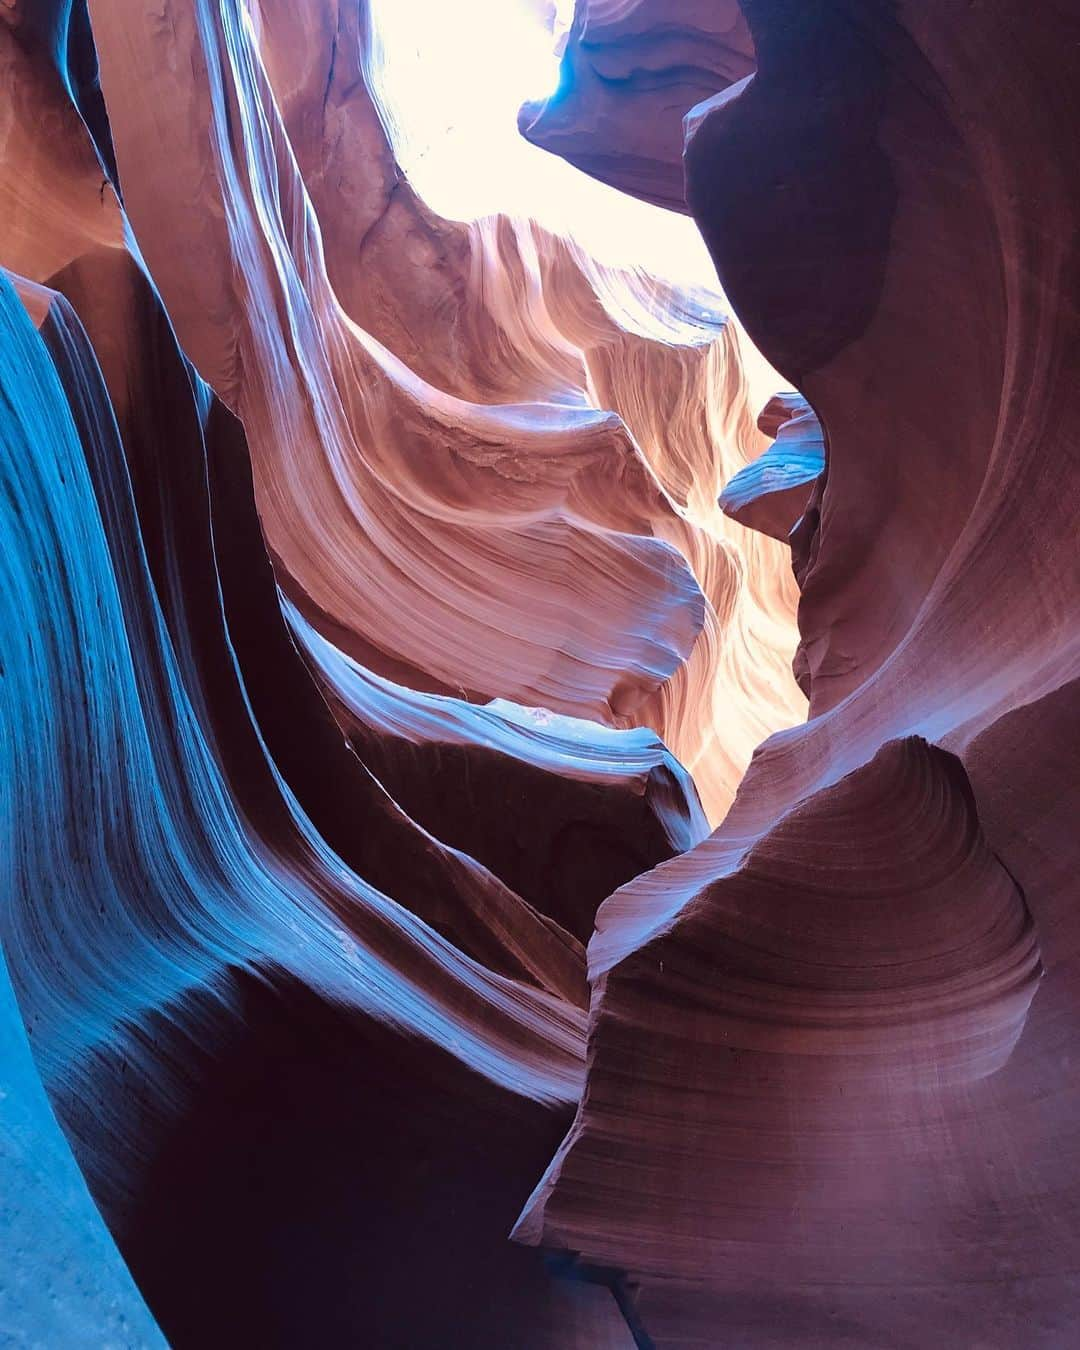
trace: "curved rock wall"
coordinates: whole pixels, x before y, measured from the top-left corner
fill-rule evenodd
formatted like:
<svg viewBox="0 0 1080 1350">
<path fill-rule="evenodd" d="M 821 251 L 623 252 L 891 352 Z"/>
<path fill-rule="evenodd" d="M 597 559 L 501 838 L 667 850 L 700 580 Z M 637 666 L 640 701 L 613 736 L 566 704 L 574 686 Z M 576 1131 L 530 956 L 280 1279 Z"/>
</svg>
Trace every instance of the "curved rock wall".
<svg viewBox="0 0 1080 1350">
<path fill-rule="evenodd" d="M 639 1313 L 659 1345 L 1067 1344 L 1075 1317 L 1076 1171 L 1065 1161 L 1074 1090 L 1062 1067 L 1076 1033 L 1076 925 L 1070 910 L 1076 775 L 1066 767 L 1078 724 L 1075 511 L 1078 460 L 1069 369 L 1079 341 L 1076 236 L 1080 183 L 1061 136 L 1077 125 L 1077 20 L 1054 23 L 1020 5 L 792 5 L 779 0 L 745 0 L 758 71 L 687 114 L 687 198 L 714 255 L 722 284 L 761 350 L 804 394 L 823 423 L 826 464 L 789 536 L 801 589 L 798 671 L 812 701 L 807 726 L 778 734 L 757 751 L 728 816 L 709 840 L 618 891 L 600 910 L 590 949 L 589 1087 L 574 1126 L 516 1231 L 639 1274 Z M 728 486 L 723 506 L 775 534 L 752 474 Z M 946 889 L 925 911 L 924 874 Z M 1046 977 L 1034 1002 L 1038 946 Z"/>
<path fill-rule="evenodd" d="M 5 879 L 0 935 L 18 1006 L 9 1019 L 21 1112 L 3 1117 L 7 1229 L 17 1247 L 4 1318 L 28 1337 L 160 1344 L 124 1262 L 172 1344 L 441 1343 L 448 1324 L 461 1345 L 630 1346 L 633 1332 L 613 1290 L 559 1279 L 505 1236 L 568 1123 L 583 1080 L 586 938 L 609 891 L 706 835 L 693 779 L 644 721 L 684 723 L 688 748 L 718 764 L 711 807 L 722 810 L 761 721 L 799 715 L 791 688 L 768 689 L 719 756 L 690 714 L 720 680 L 705 550 L 625 422 L 588 395 L 591 351 L 627 339 L 659 388 L 670 338 L 690 349 L 700 338 L 670 287 L 604 271 L 572 245 L 522 222 L 440 223 L 413 197 L 414 218 L 464 245 L 457 310 L 423 309 L 428 257 L 395 274 L 393 246 L 362 261 L 363 328 L 341 307 L 323 269 L 323 237 L 298 166 L 319 185 L 302 125 L 282 123 L 294 107 L 273 52 L 289 50 L 285 9 L 177 5 L 167 24 L 141 5 L 91 11 L 58 3 L 7 8 L 0 31 L 0 258 L 23 304 L 4 281 L 6 438 L 3 607 Z M 748 424 L 736 339 L 713 317 L 716 417 Z M 20 1016 L 43 1084 L 120 1252 L 112 1248 L 28 1068 Z M 759 582 L 779 663 L 791 597 Z M 510 300 L 543 270 L 545 300 L 521 322 Z M 48 1203 L 70 1216 L 70 1238 L 50 1243 Z M 699 433 L 703 474 L 721 450 Z M 410 638 L 408 595 L 428 614 Z M 414 322 L 427 323 L 430 342 L 407 348 Z M 454 607 L 472 592 L 474 634 Z M 361 82 L 347 111 L 373 107 Z M 482 708 L 447 693 L 501 697 Z M 380 174 L 357 158 L 372 192 Z"/>
<path fill-rule="evenodd" d="M 1079 930 L 1072 914 L 1080 641 L 1075 544 L 1078 177 L 1064 135 L 1080 123 L 1077 20 L 1019 5 L 578 0 L 558 95 L 522 115 L 526 135 L 625 192 L 694 214 L 740 321 L 718 312 L 716 297 L 597 261 L 572 239 L 512 216 L 446 221 L 419 199 L 395 160 L 368 4 L 271 0 L 17 0 L 0 11 L 0 420 L 0 794 L 5 1063 L 0 1138 L 12 1272 L 0 1293 L 5 1332 L 31 1343 L 594 1347 L 1068 1345 L 1077 1316 L 1073 1074 Z M 792 386 L 759 410 L 750 399 L 744 332 Z"/>
</svg>

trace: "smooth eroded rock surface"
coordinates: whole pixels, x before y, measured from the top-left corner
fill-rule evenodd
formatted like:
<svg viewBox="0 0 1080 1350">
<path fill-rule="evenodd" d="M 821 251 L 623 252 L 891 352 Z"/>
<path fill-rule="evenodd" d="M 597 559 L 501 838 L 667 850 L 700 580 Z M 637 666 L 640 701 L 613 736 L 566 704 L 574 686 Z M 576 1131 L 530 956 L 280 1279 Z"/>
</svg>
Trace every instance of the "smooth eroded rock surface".
<svg viewBox="0 0 1080 1350">
<path fill-rule="evenodd" d="M 18 1346 L 346 1346 L 545 1350 L 1067 1347 L 1079 1317 L 1075 1049 L 1080 1027 L 1080 924 L 1075 915 L 1080 583 L 1076 554 L 1080 18 L 1001 3 L 579 0 L 571 12 L 529 0 L 536 22 L 563 32 L 559 91 L 521 111 L 522 133 L 617 190 L 695 217 L 724 293 L 597 261 L 570 235 L 508 215 L 450 221 L 425 204 L 401 169 L 380 83 L 381 38 L 367 0 L 13 0 L 0 9 L 0 1031 L 0 1339 Z"/>
</svg>

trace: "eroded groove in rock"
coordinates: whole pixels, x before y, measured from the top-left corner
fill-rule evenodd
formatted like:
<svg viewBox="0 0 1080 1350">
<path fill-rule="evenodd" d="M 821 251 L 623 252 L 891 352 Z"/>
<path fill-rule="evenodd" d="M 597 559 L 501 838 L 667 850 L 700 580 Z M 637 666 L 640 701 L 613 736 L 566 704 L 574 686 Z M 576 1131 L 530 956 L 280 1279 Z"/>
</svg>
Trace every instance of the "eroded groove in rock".
<svg viewBox="0 0 1080 1350">
<path fill-rule="evenodd" d="M 260 558 L 261 540 L 248 489 L 248 508 L 218 521 L 217 536 L 234 548 L 247 525 L 243 606 L 229 605 L 234 596 L 216 572 L 197 396 L 145 279 L 125 253 L 77 261 L 59 278 L 103 329 L 141 336 L 140 353 L 157 353 L 157 362 L 138 370 L 132 360 L 114 386 L 126 390 L 132 404 L 122 406 L 143 508 L 140 519 L 174 647 L 181 653 L 185 679 L 237 805 L 252 828 L 263 838 L 277 840 L 296 831 L 279 775 L 340 858 L 386 894 L 400 900 L 468 955 L 511 977 L 522 978 L 578 1002 L 581 986 L 579 949 L 475 863 L 447 849 L 408 819 L 341 743 L 331 718 L 287 638 L 268 561 Z M 52 305 L 42 330 L 66 387 L 83 443 L 96 448 L 91 467 L 103 515 L 119 510 L 112 461 L 123 463 L 123 450 L 112 428 L 110 399 L 95 376 L 96 361 L 77 320 L 62 302 Z M 132 415 L 158 406 L 171 409 L 169 427 L 137 427 Z M 135 522 L 120 516 L 109 533 L 118 541 L 131 538 Z M 127 306 L 136 312 L 131 323 L 114 322 Z M 264 715 L 253 722 L 248 706 Z M 273 713 L 288 708 L 288 721 Z M 226 624 L 231 611 L 240 622 Z"/>
<path fill-rule="evenodd" d="M 410 693 L 365 671 L 312 631 L 292 607 L 286 611 L 313 660 L 335 698 L 335 711 L 359 757 L 408 813 L 438 836 L 484 862 L 533 905 L 583 941 L 589 940 L 597 905 L 627 879 L 699 841 L 709 832 L 686 772 L 655 737 L 646 731 L 613 732 L 535 709 L 523 709 L 499 700 L 477 710 L 456 700 Z M 499 802 L 501 827 L 493 833 L 483 807 Z"/>
</svg>

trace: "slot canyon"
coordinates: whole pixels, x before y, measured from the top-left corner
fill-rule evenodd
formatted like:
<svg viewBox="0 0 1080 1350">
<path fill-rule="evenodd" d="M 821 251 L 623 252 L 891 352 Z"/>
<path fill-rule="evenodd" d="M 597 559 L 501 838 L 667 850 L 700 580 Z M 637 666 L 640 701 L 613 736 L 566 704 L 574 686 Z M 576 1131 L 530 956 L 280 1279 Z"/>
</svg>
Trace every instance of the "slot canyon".
<svg viewBox="0 0 1080 1350">
<path fill-rule="evenodd" d="M 1080 1343 L 1080 5 L 1073 0 L 0 0 L 0 1347 L 41 1350 L 1070 1350 Z"/>
</svg>

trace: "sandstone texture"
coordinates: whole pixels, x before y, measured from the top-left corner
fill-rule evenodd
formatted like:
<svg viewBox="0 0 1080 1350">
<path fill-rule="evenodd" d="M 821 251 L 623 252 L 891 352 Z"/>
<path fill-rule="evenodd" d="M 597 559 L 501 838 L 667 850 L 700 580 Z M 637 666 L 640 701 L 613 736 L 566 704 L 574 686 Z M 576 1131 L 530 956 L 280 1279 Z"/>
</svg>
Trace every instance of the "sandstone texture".
<svg viewBox="0 0 1080 1350">
<path fill-rule="evenodd" d="M 1064 7 L 901 0 L 578 0 L 562 34 L 559 90 L 520 111 L 524 137 L 625 194 L 693 217 L 717 266 L 715 292 L 598 260 L 567 231 L 507 214 L 451 221 L 425 203 L 401 168 L 379 81 L 382 39 L 367 0 L 7 0 L 0 26 L 0 1343 L 23 1347 L 351 1347 L 482 1350 L 1066 1349 L 1080 1317 L 1075 1048 L 1080 1037 L 1078 483 L 1080 17 Z M 536 20 L 558 31 L 556 7 L 529 1 Z M 749 370 L 776 374 L 755 402 Z"/>
</svg>

